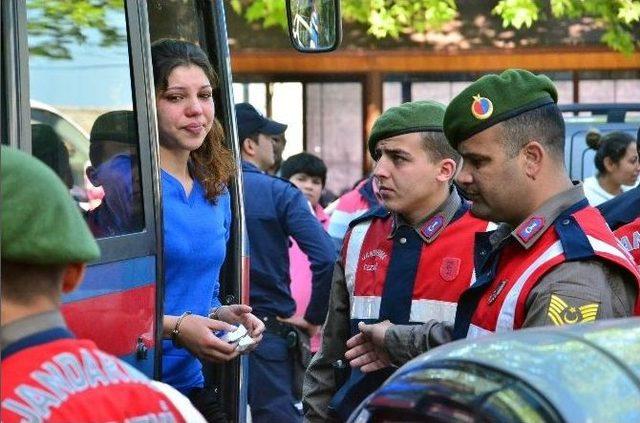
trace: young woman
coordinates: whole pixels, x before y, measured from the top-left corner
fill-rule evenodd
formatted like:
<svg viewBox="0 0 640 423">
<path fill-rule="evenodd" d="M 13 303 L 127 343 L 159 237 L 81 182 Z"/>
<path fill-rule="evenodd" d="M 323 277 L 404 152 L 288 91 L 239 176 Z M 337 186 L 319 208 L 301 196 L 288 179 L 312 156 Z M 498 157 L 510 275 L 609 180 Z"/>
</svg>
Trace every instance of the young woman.
<svg viewBox="0 0 640 423">
<path fill-rule="evenodd" d="M 189 42 L 173 40 L 160 40 L 152 45 L 153 68 L 155 81 L 161 165 L 164 239 L 164 278 L 165 282 L 163 332 L 163 380 L 187 395 L 208 420 L 219 420 L 217 397 L 213 390 L 204 389 L 204 379 L 199 359 L 223 363 L 239 355 L 234 346 L 218 338 L 214 332 L 234 330 L 233 324 L 243 323 L 256 343 L 262 338 L 263 323 L 250 313 L 252 308 L 243 305 L 221 306 L 218 298 L 220 269 L 224 261 L 231 220 L 230 200 L 226 185 L 235 170 L 232 155 L 222 144 L 223 134 L 221 124 L 216 120 L 212 94 L 216 83 L 216 77 L 205 53 L 197 46 Z"/>
<path fill-rule="evenodd" d="M 319 158 L 311 154 L 303 152 L 292 156 L 283 162 L 280 169 L 282 178 L 287 179 L 299 188 L 307 199 L 311 210 L 326 231 L 330 219 L 319 203 L 322 191 L 325 185 L 327 170 L 325 163 Z M 312 277 L 309 260 L 293 239 L 289 251 L 291 283 L 290 287 L 292 295 L 296 302 L 296 312 L 294 316 L 302 319 L 311 297 L 311 283 Z M 316 352 L 319 348 L 322 336 L 318 333 L 311 338 L 310 348 L 312 352 Z"/>
<path fill-rule="evenodd" d="M 624 185 L 631 186 L 636 184 L 640 170 L 640 165 L 636 141 L 633 136 L 625 132 L 618 131 L 602 136 L 596 133 L 590 133 L 587 137 L 587 143 L 590 148 L 596 150 L 595 163 L 597 174 L 584 180 L 584 187 L 585 195 L 592 206 L 596 206 L 622 193 Z"/>
</svg>

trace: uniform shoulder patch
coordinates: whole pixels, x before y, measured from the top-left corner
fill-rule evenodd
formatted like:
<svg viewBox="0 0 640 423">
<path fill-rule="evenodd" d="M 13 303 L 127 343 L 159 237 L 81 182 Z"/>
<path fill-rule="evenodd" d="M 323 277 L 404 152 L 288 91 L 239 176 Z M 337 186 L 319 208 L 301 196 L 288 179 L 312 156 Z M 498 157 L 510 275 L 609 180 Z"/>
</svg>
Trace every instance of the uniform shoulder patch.
<svg viewBox="0 0 640 423">
<path fill-rule="evenodd" d="M 587 322 L 591 322 L 595 321 L 599 310 L 599 303 L 589 303 L 578 306 L 570 306 L 563 298 L 558 295 L 552 294 L 550 300 L 549 306 L 547 311 L 547 315 L 553 324 L 557 326 Z"/>
</svg>

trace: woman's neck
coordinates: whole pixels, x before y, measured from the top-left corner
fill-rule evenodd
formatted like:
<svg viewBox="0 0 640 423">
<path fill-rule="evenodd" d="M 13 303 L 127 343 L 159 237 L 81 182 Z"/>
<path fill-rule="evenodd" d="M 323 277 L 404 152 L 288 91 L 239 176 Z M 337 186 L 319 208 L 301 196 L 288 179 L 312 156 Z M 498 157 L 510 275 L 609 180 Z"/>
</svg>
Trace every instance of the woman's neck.
<svg viewBox="0 0 640 423">
<path fill-rule="evenodd" d="M 161 146 L 160 149 L 160 160 L 161 168 L 172 175 L 181 182 L 184 187 L 188 195 L 190 191 L 193 183 L 193 179 L 190 174 L 188 167 L 189 156 L 189 152 L 180 150 L 173 150 L 167 149 Z"/>
<path fill-rule="evenodd" d="M 597 178 L 599 184 L 603 190 L 612 195 L 617 195 L 622 192 L 621 188 L 621 184 L 617 182 L 609 175 L 599 175 Z"/>
<path fill-rule="evenodd" d="M 187 152 L 166 149 L 166 148 L 160 146 L 160 164 L 162 169 L 175 176 L 180 178 L 189 176 L 188 167 L 189 153 Z"/>
</svg>

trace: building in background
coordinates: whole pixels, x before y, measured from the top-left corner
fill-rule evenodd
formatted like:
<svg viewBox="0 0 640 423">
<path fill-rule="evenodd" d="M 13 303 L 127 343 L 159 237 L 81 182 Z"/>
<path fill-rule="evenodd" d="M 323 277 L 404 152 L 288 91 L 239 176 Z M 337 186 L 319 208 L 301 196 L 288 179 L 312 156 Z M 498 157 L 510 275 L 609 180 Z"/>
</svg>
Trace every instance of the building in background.
<svg viewBox="0 0 640 423">
<path fill-rule="evenodd" d="M 304 150 L 320 156 L 329 168 L 327 188 L 337 193 L 349 187 L 371 170 L 372 162 L 367 152 L 365 141 L 370 127 L 382 110 L 406 101 L 432 99 L 446 103 L 480 75 L 510 67 L 518 67 L 545 73 L 552 78 L 558 87 L 560 104 L 585 103 L 640 103 L 640 52 L 627 56 L 610 50 L 600 42 L 602 31 L 594 20 L 586 18 L 573 21 L 539 21 L 534 28 L 517 31 L 502 28 L 502 21 L 490 13 L 492 5 L 482 2 L 464 2 L 459 20 L 436 32 L 405 34 L 397 39 L 377 39 L 366 34 L 365 28 L 356 24 L 345 24 L 342 46 L 336 52 L 316 55 L 303 55 L 286 49 L 288 45 L 287 33 L 277 28 L 263 29 L 257 24 L 250 24 L 228 7 L 227 14 L 236 100 L 250 101 L 267 114 L 290 125 L 285 157 Z"/>
</svg>

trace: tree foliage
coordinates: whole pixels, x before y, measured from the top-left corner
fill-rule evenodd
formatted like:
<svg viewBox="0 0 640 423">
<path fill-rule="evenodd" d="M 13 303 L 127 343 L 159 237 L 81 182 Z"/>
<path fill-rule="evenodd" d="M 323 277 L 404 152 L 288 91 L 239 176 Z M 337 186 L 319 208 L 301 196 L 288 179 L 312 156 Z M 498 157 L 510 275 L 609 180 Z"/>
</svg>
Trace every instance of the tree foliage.
<svg viewBox="0 0 640 423">
<path fill-rule="evenodd" d="M 88 41 L 87 30 L 92 29 L 99 32 L 99 44 L 106 47 L 126 42 L 126 35 L 122 29 L 113 26 L 107 17 L 110 12 L 123 10 L 123 0 L 29 0 L 27 4 L 27 25 L 29 36 L 29 50 L 32 55 L 49 57 L 55 59 L 70 59 L 71 55 L 68 46 L 74 44 L 82 44 Z"/>
<path fill-rule="evenodd" d="M 638 34 L 633 32 L 640 21 L 640 0 L 498 0 L 490 13 L 501 18 L 504 27 L 517 30 L 531 27 L 542 19 L 573 19 L 589 17 L 600 23 L 604 31 L 601 41 L 614 50 L 625 53 L 631 53 L 640 46 Z M 397 37 L 406 32 L 423 32 L 427 30 L 438 30 L 458 17 L 458 6 L 455 0 L 341 0 L 342 16 L 346 22 L 356 22 L 366 25 L 370 34 L 378 38 Z M 243 15 L 249 22 L 261 22 L 265 27 L 276 26 L 286 27 L 286 15 L 284 11 L 284 0 L 231 0 L 231 5 L 236 12 Z"/>
</svg>

